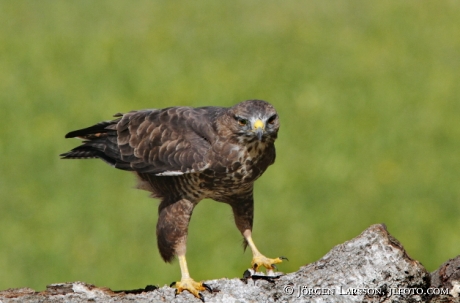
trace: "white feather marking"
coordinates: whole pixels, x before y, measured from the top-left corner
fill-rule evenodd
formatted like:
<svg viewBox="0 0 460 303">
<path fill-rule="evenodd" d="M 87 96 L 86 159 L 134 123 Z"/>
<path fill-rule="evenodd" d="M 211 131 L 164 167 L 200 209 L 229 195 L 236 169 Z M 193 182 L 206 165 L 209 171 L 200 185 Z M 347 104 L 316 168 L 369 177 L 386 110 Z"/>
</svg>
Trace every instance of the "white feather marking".
<svg viewBox="0 0 460 303">
<path fill-rule="evenodd" d="M 167 171 L 160 173 L 154 175 L 159 176 L 175 176 L 182 175 L 185 173 L 181 171 Z"/>
</svg>

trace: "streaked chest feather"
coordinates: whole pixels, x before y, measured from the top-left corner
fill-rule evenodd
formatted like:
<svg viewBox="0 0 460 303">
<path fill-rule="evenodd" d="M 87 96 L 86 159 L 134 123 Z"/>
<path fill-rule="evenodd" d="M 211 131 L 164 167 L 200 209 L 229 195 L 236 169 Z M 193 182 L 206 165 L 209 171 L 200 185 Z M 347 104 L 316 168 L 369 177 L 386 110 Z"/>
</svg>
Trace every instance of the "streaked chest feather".
<svg viewBox="0 0 460 303">
<path fill-rule="evenodd" d="M 203 171 L 199 172 L 186 173 L 181 175 L 159 176 L 148 174 L 141 175 L 141 180 L 139 188 L 146 189 L 152 192 L 154 196 L 161 197 L 172 194 L 188 198 L 197 201 L 207 198 L 225 202 L 228 197 L 252 190 L 253 182 L 262 175 L 265 170 L 274 161 L 274 147 L 268 148 L 268 146 L 259 142 L 255 143 L 242 148 L 237 146 L 232 147 L 221 153 L 221 157 L 215 157 L 213 164 Z"/>
<path fill-rule="evenodd" d="M 252 183 L 263 174 L 266 169 L 272 162 L 271 154 L 267 154 L 267 145 L 257 141 L 248 145 L 244 148 L 238 147 L 234 148 L 226 153 L 227 157 L 222 159 L 219 163 L 216 163 L 208 169 L 203 172 L 199 175 L 201 182 L 200 186 L 211 191 L 213 196 L 218 195 L 225 195 L 237 191 L 244 190 L 248 187 L 252 187 Z"/>
</svg>

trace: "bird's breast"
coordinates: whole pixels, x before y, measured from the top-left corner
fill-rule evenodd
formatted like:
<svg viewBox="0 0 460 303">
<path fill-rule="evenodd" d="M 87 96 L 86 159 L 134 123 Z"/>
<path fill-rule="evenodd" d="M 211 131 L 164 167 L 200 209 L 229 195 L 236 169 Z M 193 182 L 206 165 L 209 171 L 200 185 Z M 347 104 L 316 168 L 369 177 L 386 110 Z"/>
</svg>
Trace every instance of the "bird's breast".
<svg viewBox="0 0 460 303">
<path fill-rule="evenodd" d="M 220 157 L 216 157 L 217 160 L 207 169 L 200 174 L 201 183 L 200 187 L 209 191 L 209 198 L 218 200 L 222 196 L 227 196 L 242 191 L 246 191 L 253 186 L 253 182 L 263 174 L 263 173 L 272 162 L 271 156 L 260 142 L 257 142 L 244 148 L 233 146 L 224 153 L 220 153 Z"/>
</svg>

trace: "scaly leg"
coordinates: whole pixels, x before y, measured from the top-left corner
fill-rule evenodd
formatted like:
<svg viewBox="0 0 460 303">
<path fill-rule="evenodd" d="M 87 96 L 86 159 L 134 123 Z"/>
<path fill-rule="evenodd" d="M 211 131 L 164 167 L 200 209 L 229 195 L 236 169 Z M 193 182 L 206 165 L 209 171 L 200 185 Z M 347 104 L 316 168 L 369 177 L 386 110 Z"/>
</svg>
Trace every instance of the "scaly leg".
<svg viewBox="0 0 460 303">
<path fill-rule="evenodd" d="M 177 201 L 173 201 L 163 200 L 159 207 L 159 217 L 157 225 L 157 234 L 158 246 L 163 259 L 167 262 L 171 262 L 176 254 L 178 258 L 181 271 L 181 280 L 177 282 L 172 283 L 171 286 L 175 285 L 177 294 L 185 290 L 187 290 L 198 298 L 204 301 L 200 291 L 207 290 L 211 291 L 211 288 L 202 282 L 196 282 L 190 277 L 185 256 L 186 252 L 186 244 L 189 221 L 195 205 L 190 200 L 184 199 Z"/>
<path fill-rule="evenodd" d="M 272 259 L 268 258 L 261 254 L 255 245 L 252 239 L 253 208 L 253 201 L 252 192 L 237 198 L 239 199 L 232 203 L 231 204 L 233 210 L 235 222 L 238 228 L 244 237 L 247 244 L 251 248 L 253 255 L 251 266 L 256 272 L 260 270 L 258 269 L 263 266 L 267 269 L 267 274 L 273 274 L 273 270 L 276 269 L 275 263 L 276 264 L 280 263 L 288 258 L 284 257 L 280 257 Z"/>
<path fill-rule="evenodd" d="M 243 234 L 247 242 L 251 249 L 253 254 L 253 258 L 251 264 L 252 269 L 253 269 L 257 272 L 258 272 L 260 267 L 264 266 L 267 270 L 267 275 L 273 275 L 276 268 L 275 264 L 281 263 L 283 260 L 287 260 L 287 258 L 282 256 L 274 259 L 268 258 L 261 254 L 255 245 L 252 239 L 250 230 L 246 230 Z"/>
<path fill-rule="evenodd" d="M 181 280 L 172 284 L 176 286 L 176 294 L 180 294 L 183 290 L 187 290 L 198 298 L 200 298 L 204 303 L 204 298 L 200 292 L 205 290 L 212 291 L 210 287 L 201 281 L 202 282 L 196 282 L 190 277 L 185 256 L 186 255 L 180 255 L 178 256 L 181 272 Z"/>
</svg>

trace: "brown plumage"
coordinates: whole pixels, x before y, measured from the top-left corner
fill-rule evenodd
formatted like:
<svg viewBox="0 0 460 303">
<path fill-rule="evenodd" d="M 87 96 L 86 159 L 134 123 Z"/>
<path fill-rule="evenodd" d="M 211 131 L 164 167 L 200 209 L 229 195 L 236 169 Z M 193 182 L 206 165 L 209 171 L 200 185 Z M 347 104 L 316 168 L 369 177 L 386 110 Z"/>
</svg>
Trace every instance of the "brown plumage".
<svg viewBox="0 0 460 303">
<path fill-rule="evenodd" d="M 119 169 L 135 172 L 139 179 L 139 188 L 150 191 L 153 196 L 161 199 L 157 229 L 158 248 L 164 260 L 170 263 L 175 255 L 179 257 L 183 279 L 176 286 L 179 292 L 186 289 L 200 297 L 199 291 L 207 287 L 195 282 L 189 277 L 185 260 L 186 240 L 189 221 L 195 206 L 204 198 L 210 198 L 220 202 L 228 203 L 232 207 L 236 225 L 253 251 L 253 265 L 257 270 L 261 265 L 272 271 L 273 264 L 281 262 L 279 258 L 269 259 L 260 254 L 252 241 L 251 234 L 253 219 L 253 183 L 275 160 L 275 141 L 279 127 L 279 118 L 273 106 L 263 100 L 248 100 L 229 108 L 219 107 L 175 107 L 137 111 L 114 115 L 118 119 L 99 123 L 93 126 L 67 133 L 66 138 L 78 137 L 84 140 L 81 145 L 60 156 L 65 159 L 99 158 Z"/>
</svg>

